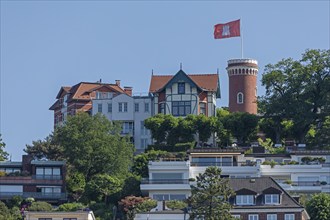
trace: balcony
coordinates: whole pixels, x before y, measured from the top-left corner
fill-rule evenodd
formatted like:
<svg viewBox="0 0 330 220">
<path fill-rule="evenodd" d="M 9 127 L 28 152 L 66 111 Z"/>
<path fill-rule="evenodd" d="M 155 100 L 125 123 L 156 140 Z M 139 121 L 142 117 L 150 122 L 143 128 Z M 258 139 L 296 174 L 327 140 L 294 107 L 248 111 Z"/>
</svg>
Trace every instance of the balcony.
<svg viewBox="0 0 330 220">
<path fill-rule="evenodd" d="M 187 179 L 143 179 L 141 182 L 141 183 L 140 187 L 142 191 L 155 190 L 173 190 L 178 191 L 176 190 L 190 191 L 191 188 L 190 187 L 189 180 Z"/>
<path fill-rule="evenodd" d="M 295 181 L 289 182 L 277 181 L 280 185 L 283 188 L 288 191 L 297 192 L 329 192 L 330 190 L 330 183 L 323 182 L 317 181 Z"/>
<path fill-rule="evenodd" d="M 43 199 L 66 200 L 67 198 L 67 194 L 65 193 L 51 193 L 33 192 L 0 192 L 0 198 L 2 199 L 6 199 L 11 198 L 14 196 L 20 196 L 23 198 L 28 198 Z"/>
<path fill-rule="evenodd" d="M 43 175 L 35 175 L 31 176 L 8 176 L 0 177 L 0 185 L 11 184 L 19 184 L 23 185 L 28 184 L 41 184 L 45 185 L 49 184 L 54 185 L 62 185 L 63 183 L 62 176 L 58 175 L 59 176 Z"/>
<path fill-rule="evenodd" d="M 237 162 L 233 161 L 235 162 L 192 162 L 190 163 L 192 167 L 203 167 L 216 166 L 221 167 L 225 166 L 227 167 L 231 167 L 236 166 L 234 167 L 241 166 L 256 166 L 257 164 L 257 163 L 253 161 L 249 162 Z"/>
</svg>

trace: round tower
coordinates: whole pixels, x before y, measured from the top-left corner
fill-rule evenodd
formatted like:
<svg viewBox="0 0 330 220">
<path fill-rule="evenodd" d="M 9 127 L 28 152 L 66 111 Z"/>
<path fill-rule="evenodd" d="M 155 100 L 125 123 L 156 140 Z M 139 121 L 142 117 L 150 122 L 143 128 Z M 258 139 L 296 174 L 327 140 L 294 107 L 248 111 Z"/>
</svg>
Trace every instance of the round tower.
<svg viewBox="0 0 330 220">
<path fill-rule="evenodd" d="M 247 112 L 251 114 L 257 114 L 257 84 L 258 64 L 257 60 L 251 59 L 232 59 L 228 60 L 228 64 L 227 71 L 229 79 L 229 112 Z"/>
</svg>

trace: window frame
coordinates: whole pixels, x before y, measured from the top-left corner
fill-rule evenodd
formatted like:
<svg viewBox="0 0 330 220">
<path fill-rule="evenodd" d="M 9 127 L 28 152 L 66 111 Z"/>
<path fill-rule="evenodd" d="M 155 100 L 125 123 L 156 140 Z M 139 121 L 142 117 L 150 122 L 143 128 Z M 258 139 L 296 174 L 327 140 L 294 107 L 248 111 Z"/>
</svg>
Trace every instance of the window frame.
<svg viewBox="0 0 330 220">
<path fill-rule="evenodd" d="M 97 106 L 97 111 L 98 113 L 102 113 L 102 109 L 103 107 L 102 103 L 98 103 Z"/>
<path fill-rule="evenodd" d="M 150 107 L 148 102 L 147 102 L 145 103 L 144 104 L 144 112 L 149 112 L 149 109 Z"/>
<path fill-rule="evenodd" d="M 259 220 L 259 215 L 257 214 L 249 214 L 248 216 L 248 220 Z"/>
<path fill-rule="evenodd" d="M 112 113 L 112 103 L 108 103 L 108 113 Z"/>
<path fill-rule="evenodd" d="M 270 205 L 268 204 L 273 205 L 279 205 L 280 203 L 280 195 L 278 194 L 265 194 L 264 197 L 264 203 Z M 270 202 L 267 201 L 267 198 L 270 198 Z M 274 201 L 274 198 L 277 198 L 277 202 Z"/>
<path fill-rule="evenodd" d="M 202 114 L 206 115 L 206 107 L 207 103 L 203 102 L 200 102 L 200 114 Z"/>
<path fill-rule="evenodd" d="M 134 112 L 139 112 L 139 103 L 134 103 Z"/>
<path fill-rule="evenodd" d="M 277 214 L 267 214 L 267 220 L 277 220 Z"/>
<path fill-rule="evenodd" d="M 178 94 L 185 94 L 185 83 L 183 82 L 178 82 Z"/>
<path fill-rule="evenodd" d="M 293 213 L 286 213 L 288 214 L 284 214 L 284 220 L 295 220 L 295 214 Z"/>
<path fill-rule="evenodd" d="M 244 102 L 244 94 L 242 92 L 238 92 L 237 95 L 237 104 L 243 104 Z"/>
<path fill-rule="evenodd" d="M 175 116 L 186 116 L 190 114 L 191 114 L 191 101 L 173 101 L 172 104 L 172 115 Z"/>
<path fill-rule="evenodd" d="M 254 196 L 252 195 L 236 195 L 235 201 L 236 205 L 241 205 L 243 206 L 248 205 L 255 205 Z M 250 201 L 251 197 L 252 199 L 252 204 Z M 246 198 L 246 201 L 244 201 L 244 198 Z M 238 199 L 239 198 L 241 199 Z"/>
</svg>

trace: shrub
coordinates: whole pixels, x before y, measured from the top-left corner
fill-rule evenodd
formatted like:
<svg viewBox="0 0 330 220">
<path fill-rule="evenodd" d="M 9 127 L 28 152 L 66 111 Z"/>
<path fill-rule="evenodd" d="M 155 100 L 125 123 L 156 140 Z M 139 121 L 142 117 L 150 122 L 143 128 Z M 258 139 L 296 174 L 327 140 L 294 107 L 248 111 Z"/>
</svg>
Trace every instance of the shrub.
<svg viewBox="0 0 330 220">
<path fill-rule="evenodd" d="M 136 205 L 137 212 L 147 212 L 156 207 L 157 205 L 157 201 L 152 199 L 148 199 L 144 201 L 143 202 Z"/>
<path fill-rule="evenodd" d="M 166 206 L 171 209 L 182 209 L 188 206 L 187 205 L 185 202 L 177 200 L 172 200 L 170 201 L 166 201 Z"/>
<path fill-rule="evenodd" d="M 290 184 L 292 184 L 292 180 L 289 179 L 283 182 L 286 184 L 292 185 Z"/>
<path fill-rule="evenodd" d="M 6 176 L 6 172 L 4 171 L 0 171 L 0 177 Z"/>
<path fill-rule="evenodd" d="M 312 161 L 314 160 L 309 156 L 305 157 L 304 156 L 301 160 L 302 163 L 307 164 L 311 162 Z"/>
<path fill-rule="evenodd" d="M 77 210 L 85 208 L 85 206 L 83 204 L 79 203 L 67 203 L 63 204 L 58 207 L 58 211 L 77 211 Z"/>
<path fill-rule="evenodd" d="M 27 209 L 30 211 L 52 211 L 52 207 L 51 204 L 47 203 L 48 202 L 39 201 L 37 202 L 33 202 L 29 208 Z"/>
<path fill-rule="evenodd" d="M 276 164 L 279 164 L 273 160 L 270 161 L 265 161 L 261 164 L 264 165 L 270 165 L 272 169 Z"/>
<path fill-rule="evenodd" d="M 291 161 L 287 164 L 291 165 L 295 165 L 300 164 L 296 161 Z"/>
</svg>

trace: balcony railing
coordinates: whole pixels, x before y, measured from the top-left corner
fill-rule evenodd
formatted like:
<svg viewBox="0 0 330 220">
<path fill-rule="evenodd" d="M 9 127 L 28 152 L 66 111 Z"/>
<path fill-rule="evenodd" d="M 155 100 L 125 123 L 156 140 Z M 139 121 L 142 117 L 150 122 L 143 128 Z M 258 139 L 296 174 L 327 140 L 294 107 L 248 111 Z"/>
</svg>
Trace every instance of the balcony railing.
<svg viewBox="0 0 330 220">
<path fill-rule="evenodd" d="M 37 179 L 52 180 L 62 180 L 62 176 L 60 175 L 33 175 L 32 177 L 33 179 Z"/>
<path fill-rule="evenodd" d="M 293 181 L 291 185 L 294 186 L 319 186 L 326 185 L 329 183 L 325 184 L 321 184 L 323 183 L 319 181 Z"/>
<path fill-rule="evenodd" d="M 14 196 L 20 196 L 23 198 L 29 198 L 31 197 L 37 199 L 67 199 L 67 193 L 51 193 L 33 192 L 0 192 L 0 198 L 10 198 Z"/>
<path fill-rule="evenodd" d="M 141 182 L 141 184 L 189 184 L 189 179 L 142 179 Z"/>
<path fill-rule="evenodd" d="M 256 166 L 256 162 L 190 162 L 191 166 L 195 166 L 193 167 L 199 166 L 203 167 L 204 166 L 229 166 L 227 167 L 236 166 L 234 167 L 241 166 Z"/>
<path fill-rule="evenodd" d="M 321 186 L 330 185 L 330 183 L 328 183 L 324 181 L 295 181 L 289 182 L 283 181 L 285 182 L 281 181 L 278 181 L 279 183 L 286 184 L 293 186 Z"/>
<path fill-rule="evenodd" d="M 36 175 L 32 175 L 34 176 L 8 176 L 0 177 L 0 184 L 43 184 L 51 184 L 62 185 L 63 183 L 62 176 L 47 176 L 41 175 L 43 176 Z"/>
</svg>

